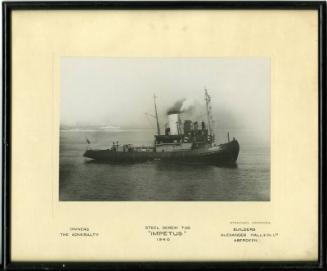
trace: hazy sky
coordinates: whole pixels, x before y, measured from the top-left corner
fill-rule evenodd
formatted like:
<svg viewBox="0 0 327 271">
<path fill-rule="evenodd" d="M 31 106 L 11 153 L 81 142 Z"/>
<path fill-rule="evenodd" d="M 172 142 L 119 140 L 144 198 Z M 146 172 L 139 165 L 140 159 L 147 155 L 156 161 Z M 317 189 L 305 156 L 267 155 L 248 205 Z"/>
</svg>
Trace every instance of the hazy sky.
<svg viewBox="0 0 327 271">
<path fill-rule="evenodd" d="M 156 126 L 152 118 L 146 117 L 145 112 L 153 114 L 153 94 L 156 94 L 160 121 L 163 125 L 166 121 L 166 113 L 169 107 L 180 99 L 186 98 L 194 102 L 197 106 L 196 114 L 189 116 L 185 115 L 184 118 L 194 117 L 199 119 L 204 112 L 204 87 L 207 88 L 212 98 L 212 111 L 217 125 L 227 129 L 232 128 L 250 129 L 263 136 L 268 136 L 270 124 L 270 62 L 268 58 L 90 58 L 74 58 L 62 58 L 61 63 L 61 124 L 68 125 L 85 124 L 108 125 L 133 128 L 147 128 Z"/>
</svg>

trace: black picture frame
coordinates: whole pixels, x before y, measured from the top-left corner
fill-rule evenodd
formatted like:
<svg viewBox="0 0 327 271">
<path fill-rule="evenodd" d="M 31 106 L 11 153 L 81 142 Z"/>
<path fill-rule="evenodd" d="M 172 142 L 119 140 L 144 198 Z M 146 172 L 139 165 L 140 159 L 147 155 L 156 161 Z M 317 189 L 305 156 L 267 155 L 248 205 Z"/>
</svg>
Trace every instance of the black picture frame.
<svg viewBox="0 0 327 271">
<path fill-rule="evenodd" d="M 326 2 L 322 1 L 269 1 L 265 2 L 245 1 L 183 1 L 171 2 L 141 1 L 137 2 L 127 1 L 121 2 L 117 1 L 109 2 L 91 1 L 33 2 L 9 2 L 3 2 L 2 8 L 3 16 L 3 115 L 3 154 L 3 209 L 3 229 L 2 233 L 3 247 L 3 269 L 8 270 L 30 269 L 65 270 L 110 270 L 143 269 L 147 270 L 158 269 L 188 269 L 192 270 L 201 269 L 225 269 L 234 270 L 238 269 L 257 270 L 281 270 L 286 269 L 309 270 L 326 270 L 326 182 L 326 124 L 326 6 Z M 319 260 L 315 262 L 210 262 L 95 262 L 12 262 L 10 253 L 11 215 L 11 110 L 11 19 L 12 11 L 19 10 L 125 10 L 129 9 L 150 10 L 166 9 L 171 10 L 189 10 L 193 9 L 210 10 L 220 9 L 243 10 L 318 10 L 319 51 L 318 62 L 319 69 L 318 73 L 319 91 L 319 207 Z"/>
</svg>

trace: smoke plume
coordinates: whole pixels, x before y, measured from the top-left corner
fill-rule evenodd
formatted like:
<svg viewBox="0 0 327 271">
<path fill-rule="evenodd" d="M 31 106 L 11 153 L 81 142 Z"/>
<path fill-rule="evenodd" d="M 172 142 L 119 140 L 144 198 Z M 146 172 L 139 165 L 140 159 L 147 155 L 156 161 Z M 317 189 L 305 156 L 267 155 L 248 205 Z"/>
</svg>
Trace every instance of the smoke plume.
<svg viewBox="0 0 327 271">
<path fill-rule="evenodd" d="M 183 98 L 183 99 L 176 101 L 173 106 L 172 106 L 167 110 L 167 114 L 169 115 L 172 114 L 176 114 L 190 111 L 193 109 L 195 102 L 194 100 Z"/>
</svg>

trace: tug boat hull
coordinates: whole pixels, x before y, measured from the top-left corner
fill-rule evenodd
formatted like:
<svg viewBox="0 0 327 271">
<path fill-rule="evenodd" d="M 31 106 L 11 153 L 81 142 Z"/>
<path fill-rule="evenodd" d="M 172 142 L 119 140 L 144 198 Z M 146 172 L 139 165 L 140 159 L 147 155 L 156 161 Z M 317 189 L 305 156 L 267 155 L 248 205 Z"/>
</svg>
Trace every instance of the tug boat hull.
<svg viewBox="0 0 327 271">
<path fill-rule="evenodd" d="M 134 163 L 151 161 L 196 163 L 210 164 L 214 165 L 229 166 L 235 166 L 239 152 L 239 144 L 237 140 L 234 140 L 227 143 L 221 144 L 215 147 L 205 147 L 197 149 L 178 151 L 165 152 L 147 151 L 133 151 L 129 152 L 115 151 L 110 149 L 104 150 L 88 150 L 84 153 L 84 157 L 103 162 L 114 163 Z"/>
</svg>

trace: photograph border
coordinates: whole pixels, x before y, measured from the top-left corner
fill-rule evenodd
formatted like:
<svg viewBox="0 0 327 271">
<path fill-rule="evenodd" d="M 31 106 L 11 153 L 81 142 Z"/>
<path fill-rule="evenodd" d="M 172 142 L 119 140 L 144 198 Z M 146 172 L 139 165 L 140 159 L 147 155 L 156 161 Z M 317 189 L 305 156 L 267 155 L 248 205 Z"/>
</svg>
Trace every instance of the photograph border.
<svg viewBox="0 0 327 271">
<path fill-rule="evenodd" d="M 3 226 L 2 233 L 3 250 L 2 255 L 4 269 L 46 269 L 51 270 L 64 269 L 68 270 L 85 269 L 113 269 L 117 270 L 136 269 L 200 269 L 204 268 L 208 269 L 217 268 L 233 270 L 237 269 L 266 270 L 295 268 L 299 270 L 321 270 L 326 268 L 326 186 L 325 180 L 326 176 L 326 128 L 325 124 L 326 120 L 326 2 L 322 1 L 267 1 L 262 2 L 248 1 L 232 1 L 206 2 L 195 1 L 161 2 L 147 1 L 133 2 L 129 1 L 117 2 L 65 1 L 61 2 L 3 2 L 3 78 L 3 142 L 3 171 L 2 175 L 3 181 Z M 11 62 L 11 42 L 12 32 L 11 25 L 12 11 L 19 10 L 162 10 L 221 10 L 226 9 L 235 10 L 318 10 L 318 61 L 319 131 L 318 171 L 319 177 L 319 249 L 317 262 L 294 261 L 290 262 L 205 262 L 63 262 L 11 262 L 10 248 L 11 222 L 11 103 Z"/>
</svg>

